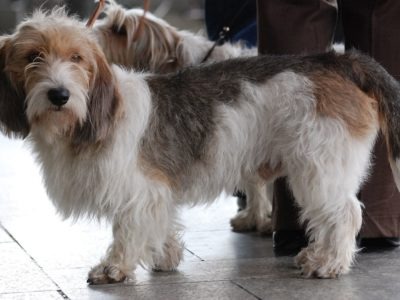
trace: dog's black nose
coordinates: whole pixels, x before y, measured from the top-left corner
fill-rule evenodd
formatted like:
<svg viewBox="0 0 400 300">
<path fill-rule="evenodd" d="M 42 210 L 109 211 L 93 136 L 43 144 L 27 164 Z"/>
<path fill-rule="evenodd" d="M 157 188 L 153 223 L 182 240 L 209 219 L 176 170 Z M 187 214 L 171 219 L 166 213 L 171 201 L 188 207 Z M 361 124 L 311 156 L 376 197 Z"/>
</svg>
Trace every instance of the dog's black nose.
<svg viewBox="0 0 400 300">
<path fill-rule="evenodd" d="M 60 107 L 61 106 L 65 105 L 67 103 L 70 96 L 70 93 L 68 89 L 61 87 L 57 88 L 53 88 L 49 90 L 47 94 L 48 96 L 48 98 L 51 102 L 53 104 Z"/>
</svg>

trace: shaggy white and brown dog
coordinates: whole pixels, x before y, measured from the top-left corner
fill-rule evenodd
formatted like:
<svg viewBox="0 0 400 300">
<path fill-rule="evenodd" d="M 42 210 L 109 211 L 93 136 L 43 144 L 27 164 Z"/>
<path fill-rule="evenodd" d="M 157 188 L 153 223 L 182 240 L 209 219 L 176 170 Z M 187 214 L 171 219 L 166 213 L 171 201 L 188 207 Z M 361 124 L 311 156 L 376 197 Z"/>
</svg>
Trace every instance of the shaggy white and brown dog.
<svg viewBox="0 0 400 300">
<path fill-rule="evenodd" d="M 93 33 L 80 22 L 66 16 L 62 9 L 47 14 L 39 11 L 19 26 L 13 35 L 2 38 L 0 42 L 0 121 L 4 132 L 19 136 L 28 136 L 42 168 L 48 194 L 61 213 L 67 217 L 92 216 L 108 218 L 112 223 L 114 239 L 102 261 L 90 271 L 88 281 L 93 284 L 119 282 L 131 274 L 140 263 L 159 270 L 175 270 L 183 256 L 177 212 L 180 205 L 211 202 L 224 190 L 231 192 L 243 178 L 261 177 L 270 182 L 278 174 L 286 175 L 301 210 L 301 220 L 306 224 L 310 240 L 309 246 L 301 251 L 295 260 L 305 276 L 334 277 L 349 271 L 356 249 L 355 237 L 361 225 L 361 206 L 355 195 L 367 172 L 371 149 L 380 128 L 386 137 L 390 161 L 396 181 L 399 185 L 400 125 L 400 85 L 378 64 L 370 58 L 357 53 L 339 55 L 330 53 L 313 56 L 270 56 L 235 59 L 211 65 L 186 69 L 176 74 L 158 75 L 135 73 L 108 64 Z"/>
<path fill-rule="evenodd" d="M 185 67 L 214 62 L 242 56 L 255 56 L 257 52 L 256 48 L 247 48 L 239 43 L 233 44 L 227 43 L 213 47 L 214 43 L 202 36 L 186 31 L 178 30 L 163 20 L 148 12 L 144 13 L 142 9 L 125 9 L 114 1 L 109 1 L 105 13 L 105 18 L 95 23 L 94 29 L 100 44 L 109 62 L 141 71 L 150 71 L 156 73 L 164 73 L 177 71 Z M 270 217 L 272 209 L 271 201 L 273 188 L 272 183 L 267 187 L 265 183 L 261 178 L 246 178 L 238 184 L 238 189 L 245 192 L 247 200 L 246 208 L 238 212 L 235 217 L 231 219 L 232 228 L 236 231 L 256 230 L 264 234 L 270 234 L 272 230 Z M 208 58 L 203 62 L 212 48 Z"/>
</svg>

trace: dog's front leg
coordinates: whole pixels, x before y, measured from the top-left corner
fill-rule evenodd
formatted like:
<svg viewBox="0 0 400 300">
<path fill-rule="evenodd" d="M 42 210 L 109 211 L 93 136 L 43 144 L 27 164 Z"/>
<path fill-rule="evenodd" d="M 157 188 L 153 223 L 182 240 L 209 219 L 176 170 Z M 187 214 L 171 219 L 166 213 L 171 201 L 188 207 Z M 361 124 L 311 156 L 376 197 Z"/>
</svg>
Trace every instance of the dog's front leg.
<svg viewBox="0 0 400 300">
<path fill-rule="evenodd" d="M 93 284 L 106 284 L 120 282 L 124 281 L 129 275 L 131 275 L 136 268 L 139 258 L 139 254 L 134 246 L 134 235 L 133 226 L 128 218 L 115 218 L 113 226 L 113 242 L 109 247 L 105 256 L 98 265 L 92 268 L 88 276 L 88 283 Z"/>
<path fill-rule="evenodd" d="M 174 206 L 168 205 L 166 198 L 162 198 L 161 201 L 148 201 L 147 204 L 140 213 L 135 213 L 131 211 L 127 211 L 123 214 L 115 217 L 113 225 L 113 237 L 114 239 L 102 261 L 89 272 L 88 282 L 91 284 L 103 284 L 121 282 L 132 275 L 138 264 L 146 265 L 158 271 L 170 271 L 176 269 L 183 256 L 183 245 L 180 238 L 180 226 L 176 220 L 176 212 Z"/>
</svg>

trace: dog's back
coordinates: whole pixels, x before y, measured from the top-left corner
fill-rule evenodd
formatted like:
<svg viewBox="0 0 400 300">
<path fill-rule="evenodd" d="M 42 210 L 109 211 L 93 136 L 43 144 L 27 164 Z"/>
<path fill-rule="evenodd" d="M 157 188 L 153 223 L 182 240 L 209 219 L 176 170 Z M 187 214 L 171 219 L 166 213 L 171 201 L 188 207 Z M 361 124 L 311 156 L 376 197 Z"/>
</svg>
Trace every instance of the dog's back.
<svg viewBox="0 0 400 300">
<path fill-rule="evenodd" d="M 377 125 L 372 121 L 377 118 L 377 102 L 360 90 L 351 76 L 349 69 L 356 65 L 360 58 L 365 59 L 361 54 L 354 53 L 342 55 L 329 53 L 318 56 L 268 56 L 230 60 L 217 63 L 206 66 L 189 68 L 175 74 L 161 75 L 150 75 L 147 79 L 152 95 L 152 103 L 154 111 L 150 123 L 158 125 L 149 127 L 144 139 L 143 148 L 144 157 L 177 181 L 189 179 L 190 167 L 196 164 L 200 166 L 211 164 L 227 164 L 220 169 L 229 169 L 223 178 L 232 178 L 229 189 L 243 173 L 257 170 L 262 164 L 267 163 L 274 167 L 282 163 L 291 150 L 296 152 L 296 144 L 309 129 L 324 122 L 335 122 L 351 135 L 361 135 L 374 132 Z"/>
</svg>

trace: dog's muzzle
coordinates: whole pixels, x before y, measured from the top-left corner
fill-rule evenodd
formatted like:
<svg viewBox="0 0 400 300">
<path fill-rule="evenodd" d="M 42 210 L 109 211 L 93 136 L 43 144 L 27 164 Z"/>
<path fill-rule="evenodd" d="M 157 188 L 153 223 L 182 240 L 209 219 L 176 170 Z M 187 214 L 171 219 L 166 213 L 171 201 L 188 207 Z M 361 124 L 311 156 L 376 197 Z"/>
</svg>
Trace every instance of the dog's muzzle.
<svg viewBox="0 0 400 300">
<path fill-rule="evenodd" d="M 68 89 L 61 87 L 57 88 L 53 88 L 48 90 L 47 94 L 48 98 L 52 104 L 56 105 L 56 106 L 60 107 L 64 105 L 68 102 L 70 95 L 70 93 Z"/>
</svg>

